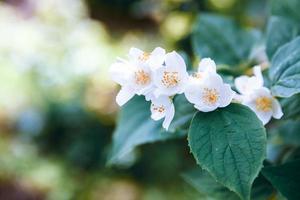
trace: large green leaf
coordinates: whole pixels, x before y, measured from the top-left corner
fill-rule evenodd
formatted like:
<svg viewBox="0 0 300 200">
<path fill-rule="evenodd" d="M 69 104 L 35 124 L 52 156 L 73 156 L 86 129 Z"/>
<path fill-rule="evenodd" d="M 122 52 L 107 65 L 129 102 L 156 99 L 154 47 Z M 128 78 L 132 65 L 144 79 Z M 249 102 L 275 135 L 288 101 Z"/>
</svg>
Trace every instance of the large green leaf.
<svg viewBox="0 0 300 200">
<path fill-rule="evenodd" d="M 237 195 L 233 192 L 227 189 L 226 187 L 219 183 L 214 180 L 212 176 L 207 172 L 198 167 L 198 168 L 193 169 L 186 172 L 182 174 L 183 179 L 193 187 L 200 193 L 207 196 L 222 200 L 226 199 L 231 200 L 239 199 Z M 267 199 L 271 196 L 274 191 L 274 190 L 271 184 L 260 174 L 254 181 L 251 193 L 251 199 L 254 200 L 263 200 Z"/>
<path fill-rule="evenodd" d="M 266 155 L 266 134 L 265 129 L 261 122 L 253 112 L 248 107 L 238 104 L 232 104 L 225 108 L 215 110 L 217 111 L 207 113 L 199 112 L 195 115 L 192 121 L 188 136 L 189 145 L 194 156 L 200 166 L 207 171 L 219 182 L 238 194 L 243 199 L 250 199 L 250 189 L 254 180 L 262 166 L 262 163 Z"/>
<path fill-rule="evenodd" d="M 295 94 L 300 92 L 300 37 L 295 38 L 295 39 L 281 47 L 275 54 L 272 59 L 272 65 L 269 71 L 269 75 L 272 83 L 272 91 L 275 96 L 285 97 L 289 97 Z"/>
<path fill-rule="evenodd" d="M 294 161 L 286 163 L 282 165 L 277 166 L 265 167 L 262 169 L 262 173 L 273 185 L 276 188 L 289 200 L 299 200 L 300 198 L 299 186 L 300 182 L 300 160 L 294 160 Z"/>
<path fill-rule="evenodd" d="M 214 180 L 209 173 L 205 171 L 200 168 L 196 168 L 182 174 L 183 179 L 192 186 L 199 192 L 204 195 L 215 198 L 216 199 L 222 199 L 235 200 L 239 199 L 237 195 L 229 190 L 221 184 Z"/>
<path fill-rule="evenodd" d="M 278 48 L 285 44 L 289 42 L 298 35 L 299 35 L 300 31 L 300 24 L 293 20 L 284 17 L 278 16 L 273 16 L 269 19 L 267 29 L 267 39 L 266 50 L 269 58 L 270 58 L 274 55 Z"/>
<path fill-rule="evenodd" d="M 237 65 L 247 60 L 251 51 L 253 46 L 257 40 L 259 36 L 258 31 L 248 30 L 242 29 L 233 19 L 222 16 L 210 14 L 201 14 L 196 19 L 192 33 L 192 45 L 196 55 L 203 57 L 211 57 L 219 64 Z"/>
<path fill-rule="evenodd" d="M 298 0 L 272 0 L 271 3 L 271 14 L 274 15 L 281 16 L 292 19 L 296 20 L 300 20 L 300 14 L 299 10 L 300 6 L 300 1 Z"/>
<path fill-rule="evenodd" d="M 300 34 L 300 22 L 299 24 L 300 16 L 299 10 L 300 4 L 300 0 L 271 0 L 271 17 L 268 22 L 267 31 L 267 43 L 266 47 L 267 53 L 270 59 L 281 46 L 289 42 L 294 38 Z"/>
<path fill-rule="evenodd" d="M 280 101 L 283 110 L 284 116 L 283 114 L 283 119 L 288 119 L 290 118 L 295 119 L 299 119 L 300 117 L 300 94 L 296 94 L 298 95 L 294 95 L 288 98 L 285 98 Z"/>
<path fill-rule="evenodd" d="M 122 108 L 118 119 L 118 123 L 115 131 L 113 135 L 113 139 L 111 152 L 108 159 L 108 165 L 116 164 L 122 161 L 123 157 L 129 154 L 136 147 L 143 144 L 157 141 L 161 141 L 173 138 L 181 137 L 187 134 L 186 128 L 190 122 L 193 112 L 191 109 L 191 106 L 182 95 L 175 98 L 174 103 L 176 108 L 175 115 L 174 119 L 169 128 L 169 132 L 167 132 L 162 128 L 161 121 L 158 122 L 151 119 L 150 106 L 150 102 L 145 101 L 144 97 L 140 96 L 136 96 L 131 100 Z"/>
<path fill-rule="evenodd" d="M 300 144 L 300 121 L 295 120 L 286 120 L 288 121 L 283 121 L 277 129 L 279 139 L 281 139 L 284 144 L 294 145 L 295 146 L 299 146 Z"/>
</svg>

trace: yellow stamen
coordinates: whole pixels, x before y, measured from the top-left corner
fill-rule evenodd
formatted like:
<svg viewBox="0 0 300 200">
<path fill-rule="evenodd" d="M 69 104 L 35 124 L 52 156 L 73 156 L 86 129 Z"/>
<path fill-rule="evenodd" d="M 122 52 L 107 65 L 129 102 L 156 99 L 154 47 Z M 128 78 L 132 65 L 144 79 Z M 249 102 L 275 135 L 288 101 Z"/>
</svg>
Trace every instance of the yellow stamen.
<svg viewBox="0 0 300 200">
<path fill-rule="evenodd" d="M 179 77 L 178 76 L 178 72 L 167 72 L 165 71 L 163 75 L 163 79 L 161 81 L 165 86 L 169 88 L 169 87 L 173 87 L 177 85 L 180 81 Z"/>
<path fill-rule="evenodd" d="M 272 101 L 269 97 L 263 96 L 264 97 L 260 97 L 255 100 L 256 108 L 257 110 L 265 112 L 270 111 L 272 108 Z"/>
<path fill-rule="evenodd" d="M 210 105 L 214 105 L 218 100 L 220 96 L 219 95 L 219 94 L 216 89 L 204 88 L 204 93 L 202 97 L 203 98 L 205 103 Z"/>
<path fill-rule="evenodd" d="M 163 113 L 165 110 L 166 109 L 162 106 L 156 106 L 153 104 L 152 103 L 153 109 L 153 110 L 159 112 L 159 113 Z"/>
<path fill-rule="evenodd" d="M 151 77 L 150 79 L 150 75 L 143 70 L 139 70 L 135 72 L 135 80 L 136 84 L 141 85 L 147 85 L 150 81 Z"/>
</svg>

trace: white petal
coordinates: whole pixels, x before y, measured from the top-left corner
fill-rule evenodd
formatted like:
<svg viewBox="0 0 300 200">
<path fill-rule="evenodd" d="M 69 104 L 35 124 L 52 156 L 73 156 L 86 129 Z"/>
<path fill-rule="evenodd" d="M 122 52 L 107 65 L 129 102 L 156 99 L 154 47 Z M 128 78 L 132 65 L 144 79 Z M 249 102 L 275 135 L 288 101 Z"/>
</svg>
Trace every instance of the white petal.
<svg viewBox="0 0 300 200">
<path fill-rule="evenodd" d="M 137 48 L 133 47 L 132 47 L 129 52 L 129 56 L 131 59 L 138 60 L 139 56 L 143 54 L 144 52 L 141 50 Z"/>
<path fill-rule="evenodd" d="M 257 98 L 252 98 L 253 97 L 249 98 L 244 98 L 247 99 L 247 100 L 243 102 L 243 104 L 249 107 L 257 116 L 262 122 L 264 125 L 268 123 L 270 120 L 272 116 L 273 111 L 261 112 L 263 111 L 258 111 L 256 108 L 255 99 Z"/>
<path fill-rule="evenodd" d="M 283 116 L 283 112 L 282 111 L 281 106 L 277 99 L 274 98 L 273 101 L 273 116 L 274 118 L 279 119 Z"/>
<path fill-rule="evenodd" d="M 118 94 L 116 98 L 116 101 L 119 106 L 122 106 L 131 99 L 134 95 L 135 94 L 134 91 L 127 87 L 122 87 Z"/>
<path fill-rule="evenodd" d="M 218 108 L 216 107 L 218 106 L 209 106 L 202 104 L 198 104 L 194 105 L 195 108 L 202 112 L 210 112 Z"/>
<path fill-rule="evenodd" d="M 155 98 L 151 99 L 151 109 L 150 107 L 151 113 L 151 118 L 155 120 L 158 120 L 163 118 L 164 117 L 165 117 L 167 111 L 171 105 L 172 103 L 168 96 L 162 96 L 158 98 Z M 158 112 L 156 109 L 160 107 L 163 107 L 164 109 L 164 111 L 162 112 Z"/>
<path fill-rule="evenodd" d="M 212 87 L 218 87 L 218 88 L 223 85 L 223 81 L 221 76 L 216 73 L 215 74 L 211 73 L 209 75 L 208 73 L 205 77 L 206 80 L 204 80 L 205 85 Z"/>
<path fill-rule="evenodd" d="M 166 69 L 172 71 L 186 72 L 186 65 L 183 58 L 177 53 L 174 51 L 170 52 L 172 53 L 167 53 L 165 59 Z"/>
<path fill-rule="evenodd" d="M 214 61 L 212 59 L 208 58 L 204 58 L 200 61 L 198 69 L 198 72 L 203 72 L 216 73 L 216 65 Z"/>
<path fill-rule="evenodd" d="M 166 50 L 164 50 L 164 49 L 160 47 L 156 47 L 152 52 L 149 59 L 149 65 L 151 69 L 152 70 L 154 71 L 159 68 L 162 67 L 162 66 L 165 61 Z"/>
<path fill-rule="evenodd" d="M 241 76 L 236 78 L 235 81 L 235 85 L 237 90 L 242 94 L 248 94 L 252 92 L 254 90 L 263 87 L 263 77 L 262 75 L 260 66 L 255 66 L 253 69 L 254 76 L 249 77 L 247 76 Z"/>
<path fill-rule="evenodd" d="M 256 114 L 261 121 L 262 121 L 263 125 L 267 124 L 270 120 L 272 116 L 272 112 L 256 112 Z"/>
<path fill-rule="evenodd" d="M 160 47 L 156 47 L 152 52 L 151 55 L 156 56 L 162 56 L 163 55 L 164 56 L 166 52 L 165 49 L 164 49 Z"/>
<path fill-rule="evenodd" d="M 235 78 L 234 83 L 236 88 L 240 94 L 246 94 L 248 93 L 247 86 L 249 77 L 247 76 L 242 76 Z"/>
<path fill-rule="evenodd" d="M 258 82 L 257 81 L 258 86 L 263 87 L 264 82 L 262 73 L 261 68 L 261 66 L 256 66 L 253 68 L 253 72 L 255 76 L 256 77 Z"/>
<path fill-rule="evenodd" d="M 253 93 L 255 97 L 262 96 L 266 96 L 270 98 L 273 98 L 269 89 L 265 87 L 261 87 L 261 88 L 253 90 L 252 95 Z"/>
<path fill-rule="evenodd" d="M 201 87 L 199 86 L 201 83 L 201 82 L 195 79 L 191 78 L 187 84 L 187 87 L 186 85 L 184 93 L 186 98 L 190 103 L 195 104 L 200 101 L 201 97 L 201 92 L 199 88 Z"/>
<path fill-rule="evenodd" d="M 167 108 L 167 110 L 164 121 L 163 122 L 163 129 L 164 127 L 167 131 L 168 129 L 170 124 L 174 117 L 175 113 L 175 109 L 173 103 L 172 103 L 169 108 L 168 110 Z"/>
<path fill-rule="evenodd" d="M 123 62 L 117 62 L 113 64 L 112 64 L 109 70 L 109 72 L 111 79 L 121 85 L 125 85 L 128 81 L 129 75 L 131 72 L 131 70 L 128 64 Z"/>
<path fill-rule="evenodd" d="M 162 48 L 160 47 L 158 47 L 154 49 L 151 54 L 149 60 L 149 65 L 152 70 L 156 70 L 157 68 L 161 67 L 164 62 L 165 58 L 166 51 Z"/>
<path fill-rule="evenodd" d="M 154 92 L 152 90 L 152 92 L 145 94 L 145 99 L 146 101 L 150 101 L 150 100 L 155 98 Z"/>
<path fill-rule="evenodd" d="M 145 95 L 147 97 L 149 93 L 152 93 L 154 91 L 155 87 L 151 84 L 149 85 L 141 88 L 137 88 L 135 91 L 136 94 L 139 95 Z"/>
<path fill-rule="evenodd" d="M 165 117 L 165 113 L 153 112 L 151 114 L 151 118 L 156 121 L 161 119 Z"/>
<path fill-rule="evenodd" d="M 223 88 L 220 91 L 221 95 L 220 93 L 220 103 L 219 107 L 224 107 L 228 106 L 231 102 L 235 94 L 235 93 L 231 88 L 229 84 L 224 84 Z"/>
<path fill-rule="evenodd" d="M 244 101 L 245 95 L 242 95 L 235 93 L 234 92 L 233 101 L 237 103 L 242 103 Z"/>
</svg>

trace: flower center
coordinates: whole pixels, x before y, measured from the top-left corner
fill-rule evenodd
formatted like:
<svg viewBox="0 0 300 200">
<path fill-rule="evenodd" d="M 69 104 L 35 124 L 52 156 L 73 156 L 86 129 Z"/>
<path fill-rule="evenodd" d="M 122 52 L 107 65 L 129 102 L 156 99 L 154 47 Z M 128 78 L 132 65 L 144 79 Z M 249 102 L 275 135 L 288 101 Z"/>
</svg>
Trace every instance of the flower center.
<svg viewBox="0 0 300 200">
<path fill-rule="evenodd" d="M 143 70 L 139 70 L 135 72 L 135 80 L 136 84 L 141 85 L 147 85 L 150 81 L 150 75 Z"/>
<path fill-rule="evenodd" d="M 163 74 L 163 79 L 161 81 L 163 84 L 164 85 L 169 88 L 169 87 L 173 87 L 177 85 L 180 81 L 179 77 L 178 76 L 178 72 L 166 72 L 166 70 Z"/>
<path fill-rule="evenodd" d="M 164 106 L 156 106 L 153 104 L 152 103 L 153 109 L 153 111 L 160 112 L 158 113 L 163 113 L 165 110 Z"/>
<path fill-rule="evenodd" d="M 219 94 L 216 89 L 214 89 L 204 88 L 204 92 L 202 97 L 203 97 L 205 103 L 211 105 L 215 104 L 218 100 L 219 98 Z"/>
<path fill-rule="evenodd" d="M 272 100 L 268 97 L 260 97 L 255 100 L 256 105 L 256 109 L 260 111 L 266 112 L 271 110 L 272 108 Z"/>
<path fill-rule="evenodd" d="M 137 58 L 141 61 L 147 61 L 150 57 L 151 54 L 146 52 L 143 52 L 142 55 L 141 55 Z"/>
</svg>

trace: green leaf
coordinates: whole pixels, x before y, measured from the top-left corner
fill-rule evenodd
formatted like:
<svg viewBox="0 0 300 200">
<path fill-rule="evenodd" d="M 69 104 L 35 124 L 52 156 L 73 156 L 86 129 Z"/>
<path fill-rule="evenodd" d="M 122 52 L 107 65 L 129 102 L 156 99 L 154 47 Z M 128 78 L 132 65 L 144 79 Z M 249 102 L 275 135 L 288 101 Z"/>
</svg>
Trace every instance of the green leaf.
<svg viewBox="0 0 300 200">
<path fill-rule="evenodd" d="M 295 39 L 281 47 L 275 54 L 272 59 L 272 64 L 269 71 L 269 75 L 272 83 L 272 91 L 275 96 L 285 97 L 289 97 L 300 92 L 300 37 L 295 38 Z"/>
<path fill-rule="evenodd" d="M 273 186 L 281 192 L 287 199 L 292 200 L 299 200 L 300 198 L 299 186 L 300 180 L 300 160 L 294 160 L 294 161 L 286 163 L 282 165 L 277 166 L 265 167 L 262 170 L 262 174 L 271 182 Z"/>
<path fill-rule="evenodd" d="M 281 46 L 291 41 L 295 37 L 300 35 L 300 22 L 299 24 L 300 17 L 299 8 L 300 4 L 300 0 L 271 0 L 271 17 L 268 22 L 267 31 L 267 41 L 266 50 L 268 55 L 270 59 Z"/>
<path fill-rule="evenodd" d="M 207 196 L 222 200 L 226 199 L 231 200 L 239 199 L 239 197 L 233 192 L 232 192 L 225 187 L 221 184 L 215 181 L 211 175 L 209 175 L 209 173 L 204 170 L 200 168 L 197 168 L 190 170 L 182 174 L 183 179 L 193 187 L 200 193 Z M 273 194 L 274 190 L 271 184 L 260 174 L 255 180 L 253 184 L 253 186 L 251 194 L 251 199 L 256 200 L 262 200 L 269 199 L 269 197 Z"/>
<path fill-rule="evenodd" d="M 189 145 L 194 156 L 200 166 L 211 174 L 216 180 L 224 185 L 228 188 L 236 193 L 243 199 L 250 199 L 250 189 L 254 180 L 262 166 L 262 163 L 266 155 L 266 134 L 265 129 L 261 122 L 253 112 L 248 107 L 238 104 L 232 104 L 225 108 L 215 110 L 217 111 L 207 113 L 199 112 L 195 115 L 192 121 L 188 136 Z"/>
<path fill-rule="evenodd" d="M 284 121 L 277 129 L 279 138 L 286 144 L 297 146 L 300 145 L 300 121 L 287 120 L 289 121 Z"/>
<path fill-rule="evenodd" d="M 294 95 L 288 98 L 285 98 L 280 101 L 283 110 L 284 116 L 283 114 L 283 119 L 299 119 L 300 115 L 300 94 L 296 94 L 298 95 Z"/>
<path fill-rule="evenodd" d="M 131 100 L 122 108 L 118 118 L 118 123 L 115 131 L 113 137 L 112 148 L 108 160 L 107 164 L 110 165 L 116 164 L 122 162 L 123 157 L 127 156 L 136 147 L 143 144 L 148 143 L 159 141 L 163 141 L 168 139 L 177 138 L 185 136 L 187 132 L 185 127 L 189 124 L 192 117 L 193 112 L 189 110 L 191 105 L 187 103 L 184 97 L 179 96 L 175 98 L 174 102 L 176 109 L 174 119 L 169 128 L 169 132 L 166 132 L 162 127 L 161 121 L 158 122 L 151 119 L 150 102 L 148 102 L 141 96 L 136 96 Z"/>
<path fill-rule="evenodd" d="M 281 16 L 292 19 L 296 20 L 300 20 L 300 14 L 299 10 L 300 6 L 300 1 L 298 0 L 272 0 L 271 7 L 271 14 L 274 15 Z"/>
<path fill-rule="evenodd" d="M 239 199 L 237 195 L 229 190 L 221 184 L 215 181 L 208 172 L 205 171 L 200 168 L 196 168 L 182 174 L 183 179 L 192 186 L 199 192 L 204 195 L 218 199 L 225 199 L 234 200 Z"/>
<path fill-rule="evenodd" d="M 240 27 L 233 19 L 222 16 L 210 14 L 201 14 L 196 19 L 192 33 L 192 44 L 195 54 L 202 57 L 211 57 L 219 64 L 237 65 L 247 60 L 254 44 L 257 40 L 259 36 L 258 32 L 253 30 L 246 30 Z"/>
<path fill-rule="evenodd" d="M 273 199 L 271 198 L 274 193 L 274 189 L 273 187 L 265 177 L 260 173 L 258 177 L 255 180 L 253 184 L 253 186 L 251 192 L 251 199 L 256 200 L 260 200 Z"/>
<path fill-rule="evenodd" d="M 285 44 L 289 42 L 298 35 L 299 35 L 300 31 L 300 24 L 293 20 L 283 17 L 277 16 L 273 16 L 269 19 L 267 27 L 267 39 L 266 50 L 269 58 L 273 58 L 272 57 L 278 49 L 280 47 Z"/>
</svg>

